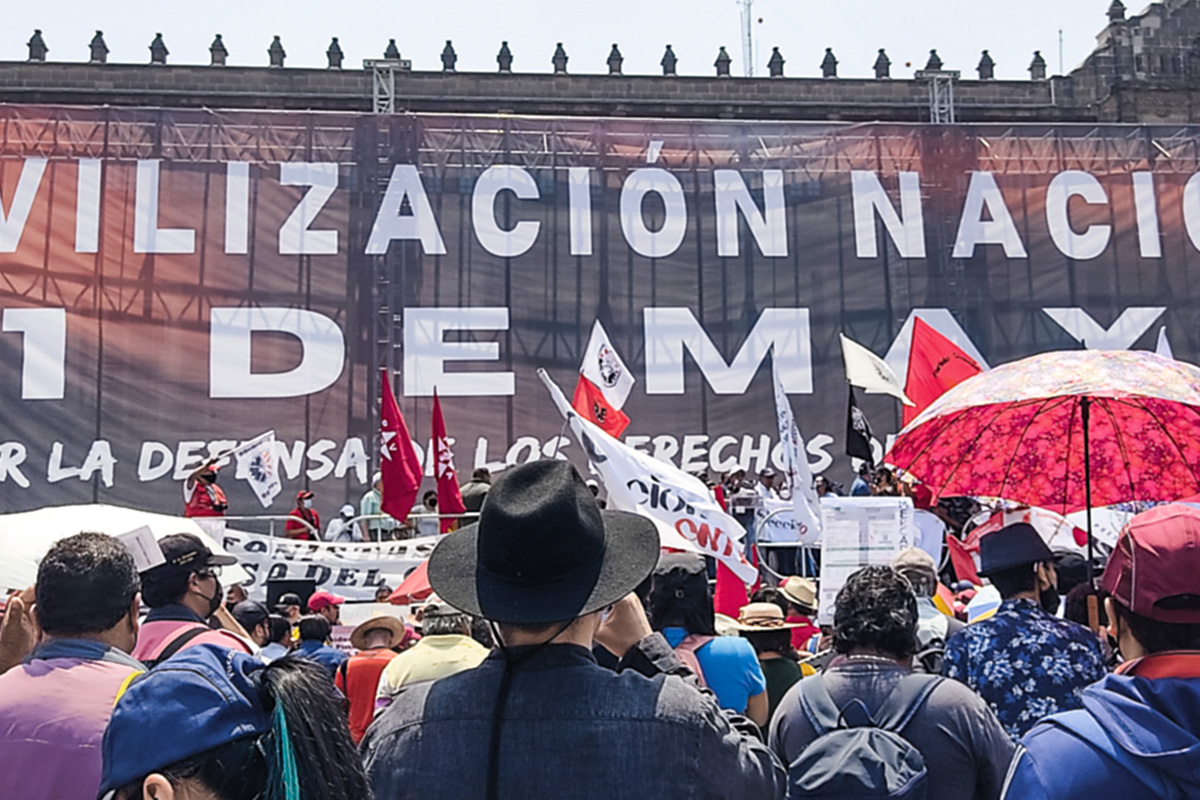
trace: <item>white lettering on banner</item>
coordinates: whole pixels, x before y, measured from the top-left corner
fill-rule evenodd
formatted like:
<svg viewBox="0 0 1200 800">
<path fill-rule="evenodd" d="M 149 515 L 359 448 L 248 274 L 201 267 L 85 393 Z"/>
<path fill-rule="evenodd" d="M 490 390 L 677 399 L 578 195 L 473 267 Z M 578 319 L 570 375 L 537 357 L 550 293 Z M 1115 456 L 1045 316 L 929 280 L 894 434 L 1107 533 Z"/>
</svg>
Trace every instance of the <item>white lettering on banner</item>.
<svg viewBox="0 0 1200 800">
<path fill-rule="evenodd" d="M 952 255 L 953 258 L 973 258 L 977 244 L 1001 244 L 1007 258 L 1026 258 L 1027 254 L 1009 210 L 992 173 L 984 172 L 972 172 Z M 983 218 L 986 210 L 988 218 Z"/>
<path fill-rule="evenodd" d="M 338 230 L 309 230 L 311 226 L 337 188 L 339 180 L 338 165 L 334 163 L 285 162 L 280 164 L 280 184 L 284 186 L 309 186 L 296 207 L 285 221 L 279 231 L 279 253 L 285 255 L 295 254 L 336 255 L 338 251 Z"/>
<path fill-rule="evenodd" d="M 78 163 L 77 183 L 75 251 L 79 253 L 98 253 L 100 219 L 102 171 L 102 161 L 98 159 L 81 159 Z"/>
<path fill-rule="evenodd" d="M 249 162 L 229 162 L 226 167 L 225 223 L 224 250 L 226 254 L 248 254 L 249 226 L 250 168 Z"/>
<path fill-rule="evenodd" d="M 877 174 L 870 171 L 851 171 L 851 177 L 857 258 L 878 258 L 877 235 L 875 221 L 876 213 L 902 258 L 925 258 L 926 254 L 919 172 L 899 172 L 900 214 L 896 212 Z"/>
<path fill-rule="evenodd" d="M 16 485 L 24 489 L 30 488 L 30 482 L 20 469 L 21 465 L 26 461 L 28 453 L 26 446 L 19 442 L 2 442 L 0 446 L 0 484 L 11 478 Z"/>
<path fill-rule="evenodd" d="M 446 255 L 446 248 L 422 181 L 415 164 L 395 164 L 365 248 L 365 253 L 369 255 L 381 255 L 386 253 L 391 242 L 395 240 L 420 242 L 425 253 L 429 255 Z M 406 199 L 409 205 L 409 213 L 401 214 Z"/>
<path fill-rule="evenodd" d="M 762 171 L 763 191 L 765 211 L 759 211 L 742 176 L 737 170 L 714 170 L 717 243 L 719 257 L 737 257 L 740 253 L 738 230 L 738 211 L 742 211 L 748 227 L 764 257 L 787 257 L 787 227 L 783 171 L 775 169 Z"/>
<path fill-rule="evenodd" d="M 135 253 L 187 254 L 195 252 L 195 230 L 186 228 L 168 229 L 159 229 L 160 174 L 161 160 L 138 160 L 136 169 L 135 224 L 133 247 Z"/>
<path fill-rule="evenodd" d="M 515 394 L 515 375 L 511 372 L 445 372 L 445 363 L 452 361 L 499 361 L 501 348 L 498 342 L 445 341 L 445 336 L 449 331 L 502 330 L 509 329 L 509 310 L 505 307 L 452 308 L 406 308 L 404 312 L 404 395 L 411 397 L 428 397 L 437 389 L 440 396 L 509 396 Z"/>
<path fill-rule="evenodd" d="M 1063 255 L 1074 260 L 1089 260 L 1099 257 L 1108 246 L 1111 234 L 1111 225 L 1092 225 L 1083 233 L 1076 233 L 1071 224 L 1069 206 L 1072 197 L 1079 197 L 1089 204 L 1098 205 L 1107 205 L 1108 197 L 1099 181 L 1087 172 L 1069 170 L 1058 174 L 1050 181 L 1046 196 L 1046 214 L 1049 233 L 1056 246 Z"/>
<path fill-rule="evenodd" d="M 345 357 L 345 345 L 342 331 L 335 321 L 320 313 L 304 309 L 283 307 L 229 308 L 213 307 L 210 313 L 210 378 L 209 393 L 211 398 L 262 398 L 303 396 L 321 391 L 332 385 L 341 375 Z M 252 373 L 251 368 L 252 335 L 256 330 L 288 333 L 300 341 L 303 353 L 300 364 L 288 371 L 273 373 Z"/>
<path fill-rule="evenodd" d="M 91 480 L 96 473 L 100 473 L 101 479 L 106 488 L 111 488 L 114 484 L 114 466 L 118 460 L 112 456 L 110 442 L 103 440 L 96 440 L 91 444 L 88 453 L 80 467 L 63 467 L 64 447 L 62 442 L 53 442 L 47 469 L 47 482 L 56 483 L 69 478 L 76 478 L 85 482 Z"/>
<path fill-rule="evenodd" d="M 23 400 L 62 400 L 65 395 L 66 327 L 66 310 L 62 308 L 10 308 L 4 310 L 0 331 L 23 334 L 23 355 L 21 385 L 21 396 Z"/>
<path fill-rule="evenodd" d="M 378 587 L 383 585 L 398 586 L 410 572 L 428 558 L 439 537 L 426 537 L 398 542 L 329 544 L 317 542 L 294 542 L 262 535 L 227 529 L 220 538 L 223 548 L 237 559 L 253 580 L 246 586 L 250 598 L 261 602 L 266 600 L 266 581 L 276 579 L 313 579 L 319 588 L 326 589 L 354 601 L 373 600 Z"/>
<path fill-rule="evenodd" d="M 569 199 L 570 255 L 575 256 L 589 256 L 593 254 L 592 237 L 591 196 L 591 169 L 587 167 L 569 167 L 568 171 Z"/>
<path fill-rule="evenodd" d="M 1079 308 L 1043 308 L 1043 311 L 1074 338 L 1084 344 L 1088 350 L 1118 350 L 1129 349 L 1166 311 L 1166 307 L 1133 307 L 1125 309 L 1119 318 L 1107 329 L 1100 325 L 1086 310 Z"/>
<path fill-rule="evenodd" d="M 690 352 L 715 394 L 743 394 L 769 351 L 773 354 L 775 367 L 787 392 L 809 394 L 813 391 L 808 308 L 765 308 L 731 363 L 726 362 L 689 308 L 646 308 L 643 313 L 646 360 L 646 394 L 685 394 L 684 351 Z"/>
<path fill-rule="evenodd" d="M 0 253 L 15 253 L 19 244 L 35 198 L 47 165 L 47 158 L 28 158 L 23 161 L 21 172 L 14 195 L 7 211 L 4 206 L 3 197 L 0 195 Z"/>
<path fill-rule="evenodd" d="M 638 254 L 648 258 L 665 258 L 673 254 L 681 245 L 686 233 L 688 221 L 685 195 L 678 179 L 668 171 L 655 167 L 635 169 L 626 177 L 619 201 L 621 227 L 628 244 Z M 661 197 L 664 207 L 665 216 L 662 226 L 656 231 L 650 231 L 644 218 L 643 205 L 646 195 L 656 193 Z"/>
<path fill-rule="evenodd" d="M 519 200 L 536 200 L 540 197 L 536 181 L 525 169 L 514 165 L 495 165 L 485 169 L 475 184 L 472 201 L 472 218 L 476 237 L 485 250 L 498 257 L 517 257 L 531 249 L 535 243 L 540 229 L 540 222 L 526 220 L 517 222 L 510 230 L 501 228 L 496 219 L 496 197 L 503 191 L 512 192 Z"/>
<path fill-rule="evenodd" d="M 1153 173 L 1144 171 L 1132 173 L 1140 253 L 1142 258 L 1162 258 L 1162 252 L 1157 199 Z"/>
<path fill-rule="evenodd" d="M 138 462 L 138 478 L 140 482 L 152 481 L 165 476 L 171 472 L 174 462 L 174 452 L 162 442 L 154 441 L 145 441 L 142 445 Z"/>
</svg>

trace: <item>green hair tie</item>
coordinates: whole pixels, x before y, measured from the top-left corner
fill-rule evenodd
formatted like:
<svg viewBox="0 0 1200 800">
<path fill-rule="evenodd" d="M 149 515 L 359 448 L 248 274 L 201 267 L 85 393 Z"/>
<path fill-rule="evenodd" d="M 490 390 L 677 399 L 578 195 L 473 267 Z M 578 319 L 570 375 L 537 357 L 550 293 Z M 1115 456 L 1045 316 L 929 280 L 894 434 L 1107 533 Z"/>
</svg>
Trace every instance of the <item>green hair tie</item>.
<svg viewBox="0 0 1200 800">
<path fill-rule="evenodd" d="M 282 704 L 277 701 L 275 705 L 273 723 L 275 730 L 277 763 L 280 773 L 278 777 L 283 789 L 282 800 L 300 800 L 300 792 L 297 762 L 290 738 L 288 723 L 282 708 Z"/>
</svg>

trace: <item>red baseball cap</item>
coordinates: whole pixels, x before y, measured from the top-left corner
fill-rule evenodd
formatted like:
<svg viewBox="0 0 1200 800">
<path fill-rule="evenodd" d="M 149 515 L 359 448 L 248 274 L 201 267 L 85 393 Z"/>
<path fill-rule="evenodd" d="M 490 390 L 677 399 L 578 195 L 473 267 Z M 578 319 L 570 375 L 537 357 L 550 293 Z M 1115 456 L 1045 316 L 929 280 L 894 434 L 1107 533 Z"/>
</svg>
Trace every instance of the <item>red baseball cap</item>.
<svg viewBox="0 0 1200 800">
<path fill-rule="evenodd" d="M 308 608 L 310 612 L 317 612 L 331 605 L 340 605 L 345 602 L 345 598 L 340 596 L 335 595 L 326 590 L 318 590 L 311 595 L 308 600 Z"/>
<path fill-rule="evenodd" d="M 1200 587 L 1196 577 L 1200 570 L 1200 510 L 1184 504 L 1169 504 L 1157 507 L 1133 517 L 1121 532 L 1101 579 L 1101 587 L 1118 602 L 1136 614 L 1159 622 L 1179 624 L 1200 624 Z"/>
</svg>

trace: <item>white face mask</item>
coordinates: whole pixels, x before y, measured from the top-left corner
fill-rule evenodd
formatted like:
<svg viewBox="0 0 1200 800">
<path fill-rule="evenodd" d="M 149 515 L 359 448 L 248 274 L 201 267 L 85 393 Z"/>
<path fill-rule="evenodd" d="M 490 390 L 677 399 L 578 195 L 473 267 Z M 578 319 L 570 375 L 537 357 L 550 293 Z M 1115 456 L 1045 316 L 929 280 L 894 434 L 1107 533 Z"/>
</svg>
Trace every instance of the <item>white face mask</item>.
<svg viewBox="0 0 1200 800">
<path fill-rule="evenodd" d="M 305 499 L 303 502 L 303 506 L 308 509 L 312 509 L 312 499 Z"/>
</svg>

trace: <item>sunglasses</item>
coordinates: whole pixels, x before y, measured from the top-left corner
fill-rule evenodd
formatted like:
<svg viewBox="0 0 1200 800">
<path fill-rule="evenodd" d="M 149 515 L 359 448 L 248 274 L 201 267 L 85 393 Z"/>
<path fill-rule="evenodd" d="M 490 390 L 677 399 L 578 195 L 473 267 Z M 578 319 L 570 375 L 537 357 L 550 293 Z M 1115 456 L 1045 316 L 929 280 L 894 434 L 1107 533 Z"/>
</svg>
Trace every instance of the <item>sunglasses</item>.
<svg viewBox="0 0 1200 800">
<path fill-rule="evenodd" d="M 210 566 L 203 570 L 195 572 L 197 576 L 203 578 L 209 578 L 218 579 L 221 575 L 221 566 Z"/>
</svg>

